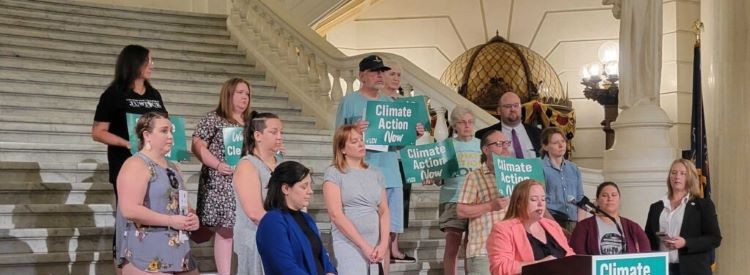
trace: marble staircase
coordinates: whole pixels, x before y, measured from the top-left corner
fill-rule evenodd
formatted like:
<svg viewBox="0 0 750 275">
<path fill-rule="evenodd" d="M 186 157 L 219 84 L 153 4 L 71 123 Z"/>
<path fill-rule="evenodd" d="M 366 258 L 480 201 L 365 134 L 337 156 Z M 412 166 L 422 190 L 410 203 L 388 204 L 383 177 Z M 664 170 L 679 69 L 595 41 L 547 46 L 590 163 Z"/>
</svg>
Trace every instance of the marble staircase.
<svg viewBox="0 0 750 275">
<path fill-rule="evenodd" d="M 111 237 L 113 233 L 113 193 L 107 181 L 106 147 L 91 140 L 90 133 L 94 110 L 100 94 L 112 78 L 116 56 L 126 44 L 140 44 L 152 50 L 155 66 L 152 83 L 160 91 L 171 114 L 185 117 L 188 137 L 193 132 L 197 120 L 216 106 L 221 83 L 230 77 L 241 76 L 251 81 L 253 88 L 253 107 L 257 110 L 278 113 L 284 121 L 285 143 L 288 150 L 287 158 L 300 161 L 313 169 L 316 183 L 321 182 L 322 173 L 331 160 L 330 129 L 322 128 L 315 116 L 309 114 L 243 52 L 239 50 L 227 31 L 226 17 L 72 2 L 63 0 L 0 0 L 0 274 L 112 274 Z M 437 224 L 437 188 L 415 185 L 410 210 L 411 226 L 402 237 L 402 246 L 407 253 L 418 256 L 419 263 L 392 265 L 393 274 L 441 274 L 441 261 L 444 243 Z M 323 231 L 323 238 L 329 240 L 330 225 L 322 199 L 321 188 L 317 183 L 310 211 Z M 180 164 L 194 200 L 200 166 L 195 158 Z M 211 244 L 194 246 L 202 272 L 214 272 Z"/>
</svg>

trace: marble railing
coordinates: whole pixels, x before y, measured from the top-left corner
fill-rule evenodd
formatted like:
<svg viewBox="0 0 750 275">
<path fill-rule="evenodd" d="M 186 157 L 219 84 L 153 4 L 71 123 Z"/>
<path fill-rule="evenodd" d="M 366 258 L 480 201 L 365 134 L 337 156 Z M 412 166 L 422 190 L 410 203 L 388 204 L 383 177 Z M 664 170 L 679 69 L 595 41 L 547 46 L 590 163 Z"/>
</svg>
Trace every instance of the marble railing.
<svg viewBox="0 0 750 275">
<path fill-rule="evenodd" d="M 240 48 L 257 67 L 266 72 L 267 80 L 277 84 L 280 89 L 290 94 L 290 99 L 300 104 L 304 113 L 317 117 L 319 128 L 331 128 L 335 120 L 335 112 L 339 101 L 347 93 L 352 92 L 357 84 L 358 62 L 366 55 L 346 56 L 340 51 L 306 25 L 291 16 L 277 0 L 232 0 L 227 25 L 232 38 L 238 42 Z M 496 119 L 403 57 L 388 53 L 376 53 L 386 60 L 398 62 L 402 68 L 402 87 L 406 93 L 413 95 L 424 95 L 429 98 L 431 107 L 439 113 L 451 110 L 458 105 L 469 106 L 475 115 L 475 122 L 477 129 L 496 123 Z"/>
</svg>

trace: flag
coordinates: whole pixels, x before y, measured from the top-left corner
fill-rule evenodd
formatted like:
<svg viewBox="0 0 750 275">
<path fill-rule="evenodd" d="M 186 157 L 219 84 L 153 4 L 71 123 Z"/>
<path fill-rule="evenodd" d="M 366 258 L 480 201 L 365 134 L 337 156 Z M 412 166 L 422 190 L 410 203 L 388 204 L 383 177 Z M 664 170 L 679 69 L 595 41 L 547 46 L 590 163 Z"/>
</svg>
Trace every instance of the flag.
<svg viewBox="0 0 750 275">
<path fill-rule="evenodd" d="M 708 153 L 702 95 L 701 82 L 700 57 L 700 45 L 696 44 L 694 51 L 693 78 L 692 112 L 691 123 L 691 141 L 690 158 L 694 163 L 698 171 L 701 188 L 705 198 L 710 198 L 711 192 Z"/>
<path fill-rule="evenodd" d="M 690 158 L 697 168 L 699 180 L 704 198 L 710 199 L 711 191 L 707 143 L 702 95 L 701 80 L 700 57 L 700 43 L 696 42 L 694 49 L 693 78 L 692 113 L 691 120 L 691 139 Z M 716 271 L 717 266 L 715 250 L 712 249 L 709 253 L 712 271 Z"/>
</svg>

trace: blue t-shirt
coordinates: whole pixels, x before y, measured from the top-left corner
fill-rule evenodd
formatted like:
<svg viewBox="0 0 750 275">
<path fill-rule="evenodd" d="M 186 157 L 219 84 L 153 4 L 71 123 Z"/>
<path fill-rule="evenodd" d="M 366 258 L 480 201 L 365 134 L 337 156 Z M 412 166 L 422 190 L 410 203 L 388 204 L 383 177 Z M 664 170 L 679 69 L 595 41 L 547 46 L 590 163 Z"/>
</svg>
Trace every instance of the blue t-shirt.
<svg viewBox="0 0 750 275">
<path fill-rule="evenodd" d="M 564 159 L 559 169 L 554 168 L 549 157 L 543 158 L 543 167 L 547 200 L 547 208 L 551 210 L 567 214 L 570 221 L 577 221 L 577 217 L 578 211 L 576 206 L 568 202 L 570 198 L 575 198 L 576 201 L 580 201 L 584 195 L 581 176 L 580 172 L 575 163 L 565 160 Z"/>
<path fill-rule="evenodd" d="M 379 169 L 382 173 L 385 180 L 386 188 L 403 188 L 403 183 L 399 168 L 398 155 L 398 151 L 388 151 L 386 152 L 367 150 L 365 157 L 365 162 Z M 343 97 L 337 109 L 336 122 L 336 128 L 344 124 L 353 124 L 363 118 L 368 101 L 372 100 L 393 102 L 393 99 L 379 94 L 377 99 L 369 99 L 362 95 L 358 90 Z"/>
<path fill-rule="evenodd" d="M 459 172 L 456 177 L 445 179 L 444 184 L 441 188 L 439 202 L 442 203 L 456 203 L 464 184 L 466 175 L 473 170 L 481 166 L 481 158 L 482 152 L 480 146 L 480 140 L 472 137 L 472 139 L 468 141 L 461 141 L 456 139 L 452 139 L 459 167 Z"/>
</svg>

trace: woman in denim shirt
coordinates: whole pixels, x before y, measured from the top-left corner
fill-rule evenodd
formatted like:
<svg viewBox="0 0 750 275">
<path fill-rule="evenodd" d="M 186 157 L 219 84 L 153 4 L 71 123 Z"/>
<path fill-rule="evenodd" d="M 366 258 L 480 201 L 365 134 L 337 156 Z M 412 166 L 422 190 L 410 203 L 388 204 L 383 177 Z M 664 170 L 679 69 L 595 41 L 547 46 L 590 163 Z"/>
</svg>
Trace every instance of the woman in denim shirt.
<svg viewBox="0 0 750 275">
<path fill-rule="evenodd" d="M 543 168 L 545 179 L 545 185 L 548 203 L 547 204 L 548 212 L 562 227 L 568 231 L 572 231 L 577 221 L 586 218 L 585 211 L 578 209 L 574 204 L 568 203 L 572 199 L 579 201 L 584 196 L 580 172 L 576 164 L 565 159 L 565 155 L 567 148 L 567 141 L 563 133 L 559 128 L 554 127 L 550 127 L 543 130 L 541 134 L 541 138 L 543 162 Z"/>
</svg>

